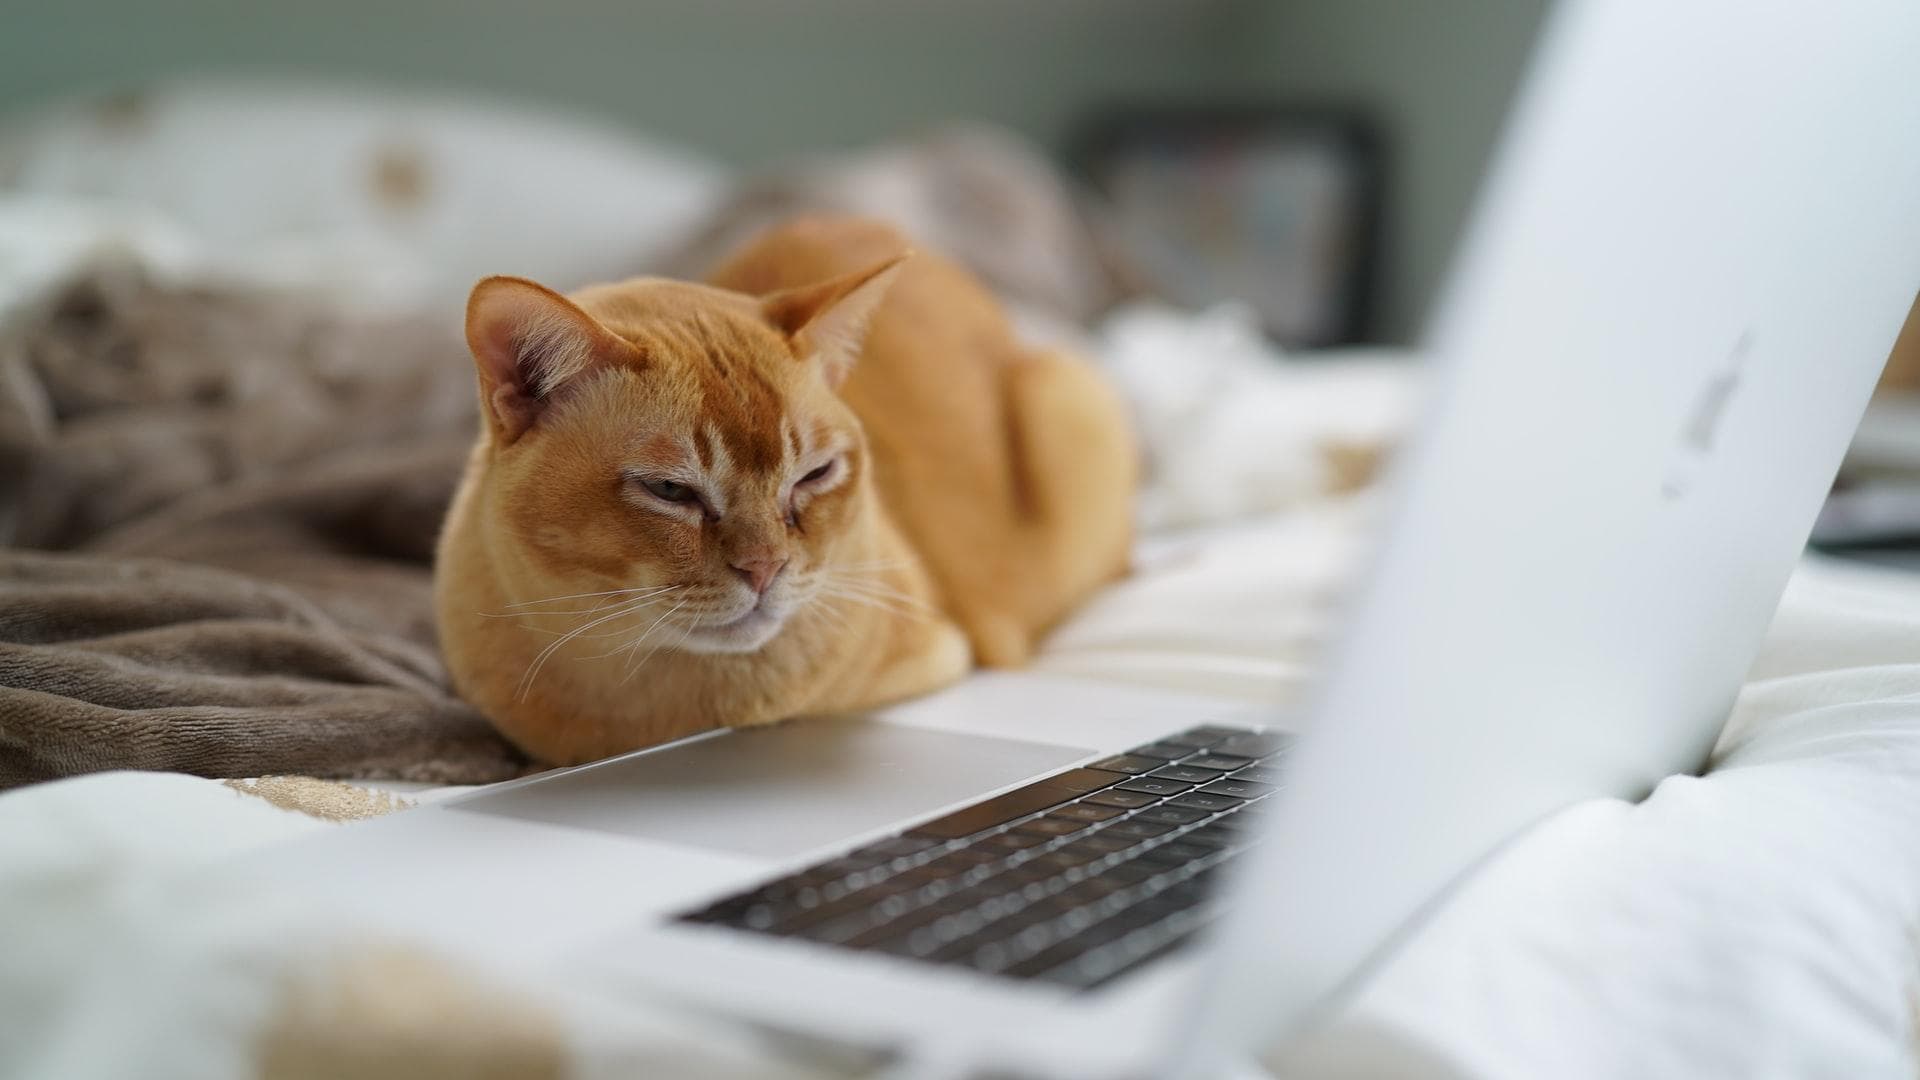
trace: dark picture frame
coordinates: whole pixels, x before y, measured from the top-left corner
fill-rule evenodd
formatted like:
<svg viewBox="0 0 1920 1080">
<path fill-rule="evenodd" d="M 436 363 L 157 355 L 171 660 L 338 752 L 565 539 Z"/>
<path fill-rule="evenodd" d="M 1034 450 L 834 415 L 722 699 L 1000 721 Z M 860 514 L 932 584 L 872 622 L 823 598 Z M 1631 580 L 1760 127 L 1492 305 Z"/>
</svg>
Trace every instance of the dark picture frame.
<svg viewBox="0 0 1920 1080">
<path fill-rule="evenodd" d="M 1227 108 L 1166 106 L 1107 109 L 1082 126 L 1070 149 L 1071 164 L 1103 198 L 1114 244 L 1134 275 L 1150 291 L 1188 307 L 1237 300 L 1249 306 L 1269 335 L 1288 347 L 1320 347 L 1367 341 L 1379 249 L 1384 160 L 1376 128 L 1359 109 L 1247 105 Z"/>
</svg>

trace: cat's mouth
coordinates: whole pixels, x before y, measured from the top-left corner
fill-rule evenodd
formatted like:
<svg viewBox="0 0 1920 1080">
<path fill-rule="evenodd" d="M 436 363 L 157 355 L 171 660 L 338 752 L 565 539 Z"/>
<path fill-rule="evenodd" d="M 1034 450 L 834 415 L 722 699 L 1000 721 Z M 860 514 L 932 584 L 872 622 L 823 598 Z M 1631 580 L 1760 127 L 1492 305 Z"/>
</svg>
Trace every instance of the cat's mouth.
<svg viewBox="0 0 1920 1080">
<path fill-rule="evenodd" d="M 697 627 L 688 634 L 682 647 L 695 652 L 746 652 L 755 650 L 768 642 L 784 625 L 786 613 L 780 606 L 763 597 L 743 614 L 724 622 L 708 623 Z"/>
<path fill-rule="evenodd" d="M 716 631 L 739 631 L 748 629 L 761 624 L 777 624 L 782 618 L 771 610 L 769 605 L 762 601 L 757 603 L 744 614 L 731 620 L 704 628 Z"/>
</svg>

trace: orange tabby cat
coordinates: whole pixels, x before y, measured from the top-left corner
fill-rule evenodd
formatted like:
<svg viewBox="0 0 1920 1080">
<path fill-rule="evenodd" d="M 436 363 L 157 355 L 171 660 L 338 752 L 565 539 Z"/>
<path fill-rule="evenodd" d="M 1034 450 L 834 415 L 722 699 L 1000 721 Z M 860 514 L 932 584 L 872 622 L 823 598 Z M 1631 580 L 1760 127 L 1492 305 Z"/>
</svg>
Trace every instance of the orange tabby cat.
<svg viewBox="0 0 1920 1080">
<path fill-rule="evenodd" d="M 955 264 L 908 248 L 890 228 L 853 219 L 800 219 L 763 234 L 705 285 L 645 278 L 586 289 L 568 299 L 525 279 L 490 277 L 473 290 L 466 331 L 477 364 L 485 424 L 441 537 L 436 583 L 440 639 L 457 688 L 526 751 L 549 762 L 575 763 L 713 728 L 854 710 L 928 691 L 960 678 L 973 663 L 1021 665 L 1042 633 L 1097 587 L 1124 572 L 1136 457 L 1121 403 L 1090 367 L 1070 357 L 1023 351 L 991 296 Z"/>
</svg>

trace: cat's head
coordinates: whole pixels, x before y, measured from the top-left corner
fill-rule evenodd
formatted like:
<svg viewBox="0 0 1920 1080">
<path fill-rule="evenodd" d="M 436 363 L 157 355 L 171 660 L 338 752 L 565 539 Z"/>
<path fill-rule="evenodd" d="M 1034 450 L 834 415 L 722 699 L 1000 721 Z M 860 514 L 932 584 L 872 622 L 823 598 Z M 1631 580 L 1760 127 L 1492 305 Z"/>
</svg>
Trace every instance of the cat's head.
<svg viewBox="0 0 1920 1080">
<path fill-rule="evenodd" d="M 678 648 L 698 652 L 749 652 L 771 641 L 800 609 L 831 592 L 860 556 L 858 535 L 868 513 L 867 448 L 858 420 L 836 392 L 858 355 L 867 322 L 902 263 L 903 255 L 856 273 L 761 298 L 682 282 L 643 280 L 589 289 L 569 299 L 530 281 L 495 276 L 478 283 L 469 299 L 466 334 L 477 365 L 488 442 L 474 512 L 486 516 L 496 564 L 522 588 L 543 592 L 510 599 L 531 604 L 580 593 L 566 608 L 593 615 L 616 648 Z"/>
</svg>

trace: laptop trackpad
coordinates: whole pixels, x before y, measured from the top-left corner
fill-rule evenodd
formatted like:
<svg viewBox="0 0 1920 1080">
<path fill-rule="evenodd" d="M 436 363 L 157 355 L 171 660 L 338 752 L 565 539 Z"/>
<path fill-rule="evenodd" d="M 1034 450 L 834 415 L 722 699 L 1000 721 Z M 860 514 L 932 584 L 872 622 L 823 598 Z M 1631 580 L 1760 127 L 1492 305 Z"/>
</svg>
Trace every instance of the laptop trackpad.
<svg viewBox="0 0 1920 1080">
<path fill-rule="evenodd" d="M 916 817 L 1087 757 L 1088 749 L 853 720 L 810 720 L 739 731 L 621 759 L 580 771 L 463 799 L 448 808 L 603 831 L 643 839 L 774 858 L 791 856 Z"/>
</svg>

